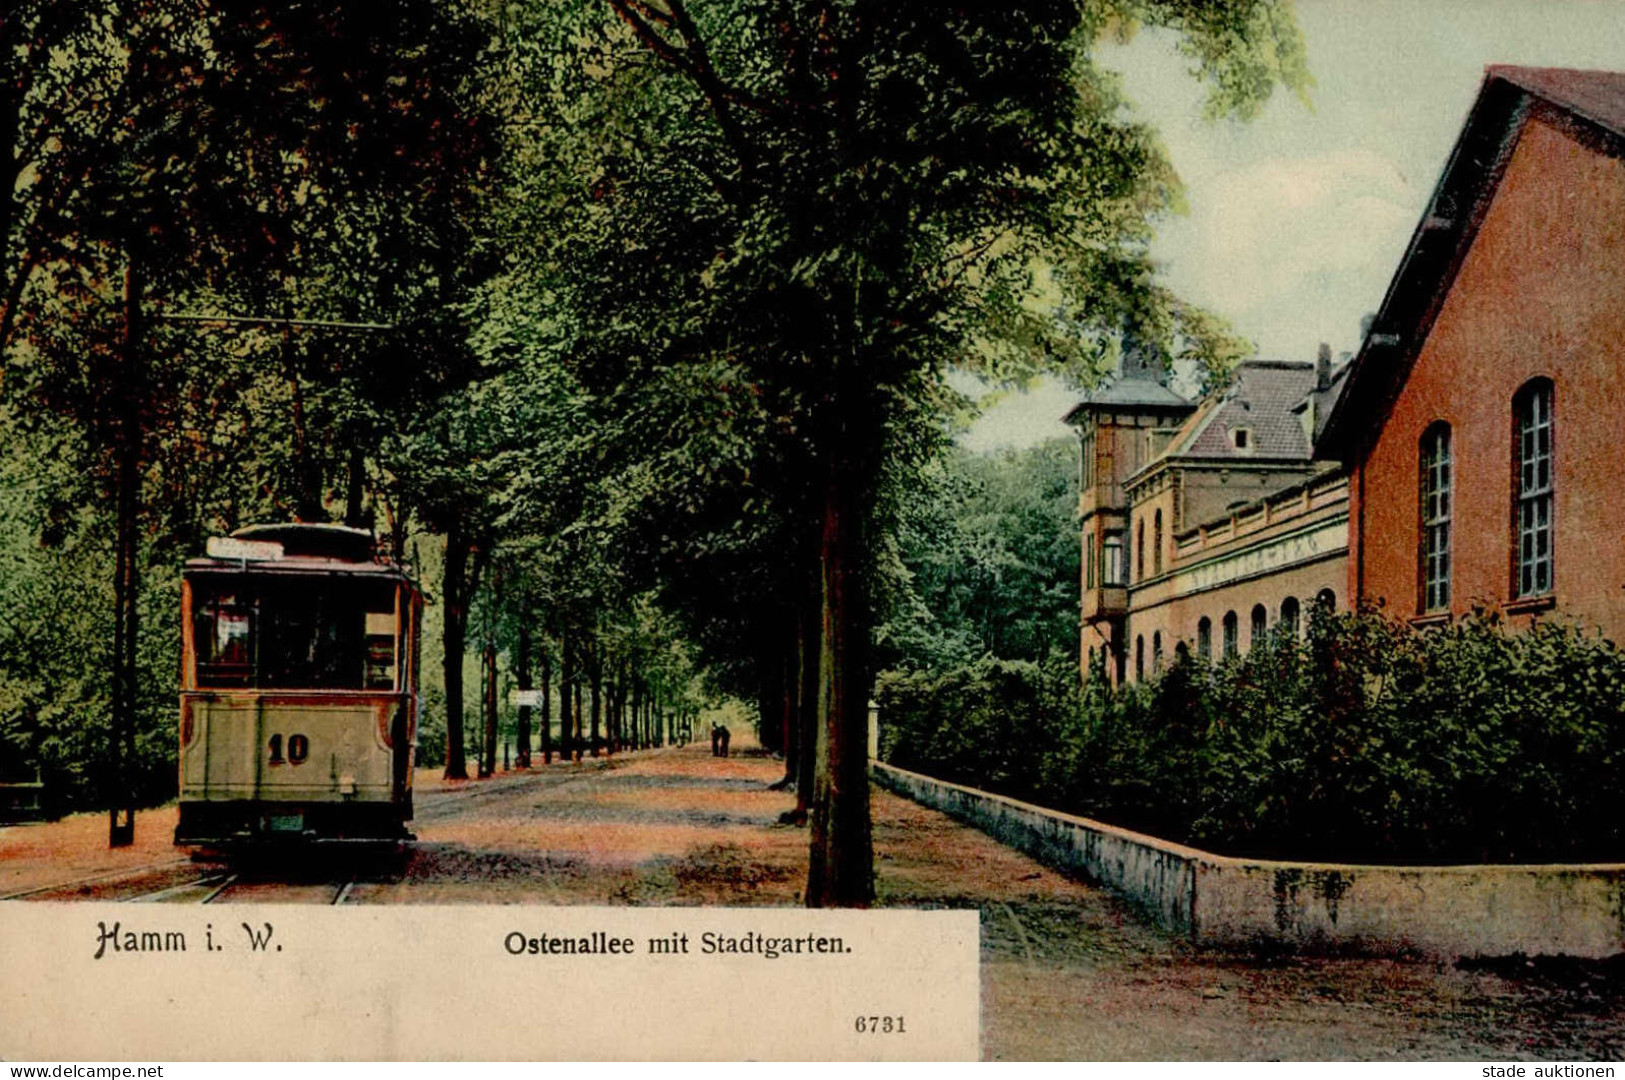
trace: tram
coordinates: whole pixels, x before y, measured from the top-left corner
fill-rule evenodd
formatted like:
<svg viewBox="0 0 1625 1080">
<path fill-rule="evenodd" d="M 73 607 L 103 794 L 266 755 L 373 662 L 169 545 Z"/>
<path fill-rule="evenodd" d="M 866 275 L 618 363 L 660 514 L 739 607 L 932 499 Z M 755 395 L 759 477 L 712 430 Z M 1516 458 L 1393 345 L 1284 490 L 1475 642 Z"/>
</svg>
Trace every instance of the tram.
<svg viewBox="0 0 1625 1080">
<path fill-rule="evenodd" d="M 419 705 L 418 666 L 422 595 L 403 567 L 375 555 L 371 532 L 330 524 L 255 525 L 209 541 L 206 557 L 188 559 L 183 571 L 179 818 L 175 843 L 211 847 L 275 840 L 405 840 L 412 815 L 412 761 Z"/>
</svg>

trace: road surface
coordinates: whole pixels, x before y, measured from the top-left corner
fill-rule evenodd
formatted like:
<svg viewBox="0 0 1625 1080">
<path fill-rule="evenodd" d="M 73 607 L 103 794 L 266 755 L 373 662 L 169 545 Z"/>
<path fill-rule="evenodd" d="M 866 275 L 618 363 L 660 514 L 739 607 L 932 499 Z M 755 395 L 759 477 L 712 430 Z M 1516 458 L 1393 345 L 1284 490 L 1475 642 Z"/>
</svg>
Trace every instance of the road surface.
<svg viewBox="0 0 1625 1080">
<path fill-rule="evenodd" d="M 982 926 L 983 1054 L 991 1058 L 1363 1058 L 1392 1059 L 1616 1058 L 1625 1053 L 1625 963 L 1509 962 L 1468 969 L 1440 962 L 1265 956 L 1195 948 L 1151 927 L 1119 900 L 1042 866 L 941 815 L 876 789 L 873 804 L 879 905 L 980 909 Z M 754 749 L 720 760 L 699 744 L 452 783 L 426 771 L 418 775 L 416 843 L 399 858 L 359 863 L 349 858 L 298 866 L 194 864 L 169 845 L 173 806 L 140 814 L 135 848 L 108 851 L 102 815 L 80 815 L 52 824 L 0 829 L 0 897 L 183 903 L 230 901 L 333 904 L 497 903 L 647 905 L 800 905 L 806 856 L 806 829 L 776 823 L 793 796 L 768 789 L 783 767 Z"/>
</svg>

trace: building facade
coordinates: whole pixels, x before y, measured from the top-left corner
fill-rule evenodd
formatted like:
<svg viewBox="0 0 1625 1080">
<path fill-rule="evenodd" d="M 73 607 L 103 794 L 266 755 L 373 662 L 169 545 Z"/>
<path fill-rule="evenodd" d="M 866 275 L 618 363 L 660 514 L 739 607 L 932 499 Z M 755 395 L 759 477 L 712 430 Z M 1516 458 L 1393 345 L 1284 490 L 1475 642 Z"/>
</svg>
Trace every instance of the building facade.
<svg viewBox="0 0 1625 1080">
<path fill-rule="evenodd" d="M 1316 454 L 1349 465 L 1352 513 L 1346 591 L 1421 625 L 1448 620 L 1476 607 L 1500 610 L 1518 626 L 1551 611 L 1625 641 L 1625 465 L 1614 444 L 1625 377 L 1625 74 L 1497 67 L 1489 69 L 1477 102 L 1327 424 Z"/>
<path fill-rule="evenodd" d="M 1492 66 L 1380 309 L 1363 330 L 1359 353 L 1335 372 L 1324 346 L 1316 364 L 1248 361 L 1228 389 L 1196 404 L 1172 394 L 1156 365 L 1138 364 L 1069 413 L 1085 452 L 1080 512 L 1084 535 L 1082 663 L 1117 683 L 1151 677 L 1181 649 L 1215 660 L 1247 650 L 1263 633 L 1300 626 L 1310 604 L 1378 606 L 1419 626 L 1443 623 L 1478 608 L 1500 611 L 1516 627 L 1554 613 L 1625 642 L 1625 463 L 1612 440 L 1625 391 L 1625 73 Z"/>
<path fill-rule="evenodd" d="M 1081 439 L 1080 512 L 1083 552 L 1081 657 L 1084 670 L 1118 684 L 1152 677 L 1181 650 L 1215 661 L 1245 650 L 1266 633 L 1283 626 L 1295 633 L 1313 603 L 1340 605 L 1346 596 L 1347 486 L 1339 469 L 1315 462 L 1310 451 L 1322 399 L 1335 387 L 1328 350 L 1315 362 L 1250 361 L 1239 366 L 1230 385 L 1200 402 L 1190 402 L 1166 387 L 1159 365 L 1129 364 L 1112 384 L 1091 394 L 1067 416 Z"/>
</svg>

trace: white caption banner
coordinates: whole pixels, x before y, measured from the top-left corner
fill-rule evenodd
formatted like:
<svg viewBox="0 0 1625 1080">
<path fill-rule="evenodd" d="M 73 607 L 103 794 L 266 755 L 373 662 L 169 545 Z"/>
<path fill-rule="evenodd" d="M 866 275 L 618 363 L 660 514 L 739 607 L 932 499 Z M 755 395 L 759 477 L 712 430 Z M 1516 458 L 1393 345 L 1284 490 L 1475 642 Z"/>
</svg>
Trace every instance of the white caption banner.
<svg viewBox="0 0 1625 1080">
<path fill-rule="evenodd" d="M 0 908 L 0 1055 L 10 1060 L 66 1060 L 974 1059 L 979 1049 L 978 919 L 975 911 L 809 911 L 800 909 L 465 907 L 146 906 L 92 903 L 11 903 Z"/>
</svg>

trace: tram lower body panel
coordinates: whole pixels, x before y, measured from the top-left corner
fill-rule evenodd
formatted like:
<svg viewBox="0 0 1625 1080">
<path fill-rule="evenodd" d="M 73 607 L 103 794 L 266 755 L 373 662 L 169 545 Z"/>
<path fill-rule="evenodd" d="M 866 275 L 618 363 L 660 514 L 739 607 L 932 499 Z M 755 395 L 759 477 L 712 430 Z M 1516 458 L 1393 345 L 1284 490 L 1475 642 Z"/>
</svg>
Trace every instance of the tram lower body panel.
<svg viewBox="0 0 1625 1080">
<path fill-rule="evenodd" d="M 320 695 L 188 693 L 181 700 L 180 811 L 176 843 L 207 843 L 270 839 L 401 839 L 412 814 L 411 791 L 412 703 L 406 695 Z"/>
</svg>

